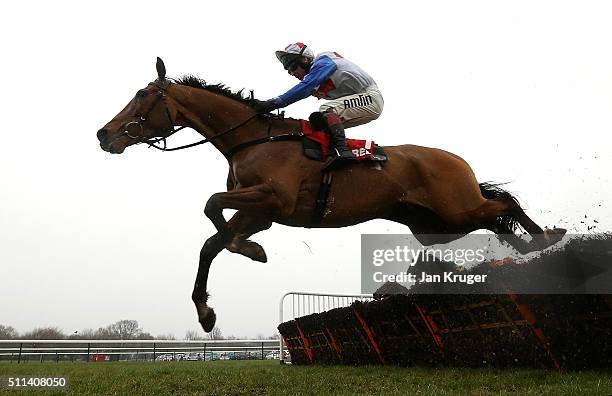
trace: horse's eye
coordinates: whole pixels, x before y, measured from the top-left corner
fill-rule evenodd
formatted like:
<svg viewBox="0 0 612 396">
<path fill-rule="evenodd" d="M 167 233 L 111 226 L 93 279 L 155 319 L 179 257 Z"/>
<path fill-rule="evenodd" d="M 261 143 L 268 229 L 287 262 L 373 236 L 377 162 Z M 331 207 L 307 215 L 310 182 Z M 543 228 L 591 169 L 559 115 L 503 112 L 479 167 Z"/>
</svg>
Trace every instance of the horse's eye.
<svg viewBox="0 0 612 396">
<path fill-rule="evenodd" d="M 147 96 L 148 92 L 145 90 L 139 90 L 136 95 L 137 98 L 142 98 L 146 96 Z"/>
</svg>

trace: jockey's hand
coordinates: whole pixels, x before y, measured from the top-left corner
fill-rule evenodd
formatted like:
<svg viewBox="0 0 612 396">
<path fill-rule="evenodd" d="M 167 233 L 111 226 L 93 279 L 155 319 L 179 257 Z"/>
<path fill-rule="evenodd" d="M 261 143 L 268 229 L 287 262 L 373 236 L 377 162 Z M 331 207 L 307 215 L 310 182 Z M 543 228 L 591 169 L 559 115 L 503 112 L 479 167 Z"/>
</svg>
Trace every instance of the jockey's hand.
<svg viewBox="0 0 612 396">
<path fill-rule="evenodd" d="M 262 101 L 256 101 L 254 108 L 256 112 L 256 113 L 260 114 L 264 113 L 268 113 L 278 108 L 279 107 L 275 102 L 275 101 L 271 99 L 272 100 Z"/>
</svg>

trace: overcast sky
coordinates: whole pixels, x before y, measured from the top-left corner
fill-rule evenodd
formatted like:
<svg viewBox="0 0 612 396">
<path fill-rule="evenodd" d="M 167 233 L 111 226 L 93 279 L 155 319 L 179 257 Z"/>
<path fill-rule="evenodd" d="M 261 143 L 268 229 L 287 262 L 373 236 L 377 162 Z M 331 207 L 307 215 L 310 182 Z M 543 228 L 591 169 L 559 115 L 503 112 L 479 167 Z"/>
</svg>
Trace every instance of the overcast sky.
<svg viewBox="0 0 612 396">
<path fill-rule="evenodd" d="M 33 2 L 5 3 L 0 20 L 2 42 L 0 98 L 1 125 L 0 156 L 0 322 L 23 331 L 39 326 L 58 326 L 67 332 L 103 326 L 121 319 L 135 319 L 152 334 L 173 333 L 180 338 L 190 329 L 200 330 L 190 298 L 201 244 L 215 229 L 202 213 L 209 195 L 224 190 L 228 164 L 211 145 L 167 154 L 137 146 L 118 156 L 101 151 L 95 132 L 118 113 L 139 89 L 155 78 L 155 57 L 163 57 L 170 77 L 192 72 L 212 83 L 255 90 L 256 97 L 264 100 L 282 93 L 296 83 L 275 59 L 274 52 L 292 42 L 304 41 L 316 52 L 335 50 L 362 67 L 375 78 L 385 98 L 385 109 L 378 121 L 347 131 L 350 137 L 370 138 L 384 145 L 409 143 L 442 148 L 464 157 L 471 165 L 480 181 L 508 181 L 531 217 L 541 226 L 561 226 L 576 234 L 594 225 L 598 231 L 610 231 L 612 100 L 612 5 L 608 2 L 518 1 L 336 2 L 182 2 Z M 210 303 L 217 311 L 219 327 L 225 335 L 273 334 L 278 323 L 278 301 L 283 293 L 293 290 L 338 293 L 360 293 L 360 234 L 365 233 L 406 233 L 407 227 L 380 220 L 340 230 L 308 230 L 277 225 L 253 238 L 265 248 L 270 262 L 263 265 L 224 251 L 214 261 L 209 282 Z M 313 97 L 286 108 L 287 116 L 304 118 L 321 104 Z M 170 144 L 188 143 L 200 137 L 192 131 L 183 131 Z"/>
</svg>

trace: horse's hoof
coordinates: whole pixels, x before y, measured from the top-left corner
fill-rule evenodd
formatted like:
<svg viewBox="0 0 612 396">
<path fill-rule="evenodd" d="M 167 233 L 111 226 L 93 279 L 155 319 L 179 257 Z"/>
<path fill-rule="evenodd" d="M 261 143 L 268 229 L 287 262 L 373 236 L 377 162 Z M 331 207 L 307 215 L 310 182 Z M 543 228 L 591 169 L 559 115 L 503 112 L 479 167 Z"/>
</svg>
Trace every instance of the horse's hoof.
<svg viewBox="0 0 612 396">
<path fill-rule="evenodd" d="M 267 258 L 266 254 L 264 250 L 258 243 L 250 241 L 245 241 L 242 249 L 242 254 L 250 258 L 255 261 L 265 263 L 267 262 Z"/>
<path fill-rule="evenodd" d="M 548 246 L 550 246 L 556 243 L 561 240 L 566 233 L 567 231 L 566 229 L 558 228 L 554 228 L 552 229 L 548 229 L 544 230 L 544 236 L 547 242 Z"/>
<path fill-rule="evenodd" d="M 263 263 L 267 262 L 267 257 L 265 252 L 263 248 L 257 243 L 252 241 L 246 240 L 241 240 L 237 242 L 234 241 L 226 246 L 229 251 L 243 255 L 255 261 L 261 262 Z"/>
<path fill-rule="evenodd" d="M 215 325 L 216 321 L 216 315 L 213 309 L 209 307 L 207 307 L 199 313 L 199 321 L 204 331 L 208 333 L 211 332 Z"/>
</svg>

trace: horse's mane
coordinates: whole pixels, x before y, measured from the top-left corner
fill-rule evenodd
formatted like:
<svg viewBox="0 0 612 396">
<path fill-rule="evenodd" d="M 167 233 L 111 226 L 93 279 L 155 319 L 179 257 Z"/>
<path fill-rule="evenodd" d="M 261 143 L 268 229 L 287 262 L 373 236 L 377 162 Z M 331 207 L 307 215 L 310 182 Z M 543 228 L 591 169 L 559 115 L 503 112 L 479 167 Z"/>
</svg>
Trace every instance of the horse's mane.
<svg viewBox="0 0 612 396">
<path fill-rule="evenodd" d="M 205 90 L 215 93 L 217 93 L 242 103 L 248 106 L 253 107 L 255 103 L 250 97 L 245 97 L 243 94 L 244 89 L 234 92 L 223 84 L 222 83 L 214 84 L 207 84 L 205 80 L 194 75 L 188 74 L 172 80 L 177 84 Z"/>
</svg>

